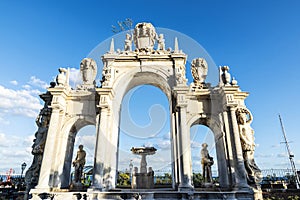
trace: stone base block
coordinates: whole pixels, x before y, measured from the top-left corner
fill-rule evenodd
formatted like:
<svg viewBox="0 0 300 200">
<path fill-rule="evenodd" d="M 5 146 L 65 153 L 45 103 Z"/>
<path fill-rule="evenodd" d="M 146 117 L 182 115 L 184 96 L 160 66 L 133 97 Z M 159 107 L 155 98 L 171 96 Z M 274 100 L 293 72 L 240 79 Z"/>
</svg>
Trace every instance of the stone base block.
<svg viewBox="0 0 300 200">
<path fill-rule="evenodd" d="M 74 192 L 77 191 L 86 191 L 87 189 L 86 188 L 82 183 L 78 182 L 72 182 L 70 186 L 70 191 Z"/>
<path fill-rule="evenodd" d="M 131 185 L 132 189 L 153 189 L 154 187 L 154 178 L 153 174 L 147 173 L 134 173 L 132 177 L 132 183 Z"/>
<path fill-rule="evenodd" d="M 169 200 L 167 199 L 174 200 L 178 199 L 185 200 L 191 199 L 198 200 L 196 199 L 207 200 L 216 200 L 220 199 L 237 200 L 235 199 L 244 200 L 262 200 L 254 193 L 250 191 L 224 191 L 220 190 L 210 191 L 195 191 L 191 192 L 163 190 L 134 190 L 126 190 L 106 192 L 51 192 L 44 194 L 32 193 L 33 197 L 31 198 L 34 200 L 48 199 L 59 200 L 75 200 L 84 199 L 89 200 L 112 199 L 128 200 L 137 199 L 145 199 L 152 200 L 152 199 Z"/>
</svg>

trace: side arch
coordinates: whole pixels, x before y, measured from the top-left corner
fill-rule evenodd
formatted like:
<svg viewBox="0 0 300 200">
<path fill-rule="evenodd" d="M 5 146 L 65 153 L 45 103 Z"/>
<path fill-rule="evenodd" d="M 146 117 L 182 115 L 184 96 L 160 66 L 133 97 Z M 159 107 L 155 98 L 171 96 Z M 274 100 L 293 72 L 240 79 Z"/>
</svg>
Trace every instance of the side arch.
<svg viewBox="0 0 300 200">
<path fill-rule="evenodd" d="M 230 168 L 227 151 L 227 143 L 224 130 L 223 129 L 224 124 L 223 123 L 222 118 L 218 115 L 210 116 L 212 115 L 203 116 L 199 116 L 199 114 L 194 114 L 187 122 L 187 127 L 190 129 L 193 125 L 197 125 L 197 124 L 206 126 L 212 130 L 214 137 L 216 151 L 218 167 L 218 173 L 219 177 L 220 187 L 225 188 L 227 188 L 231 185 L 230 180 L 232 179 L 231 174 Z"/>
<path fill-rule="evenodd" d="M 64 149 L 61 149 L 60 154 L 61 152 L 61 158 L 64 158 L 62 166 L 62 172 L 63 176 L 60 176 L 61 180 L 61 184 L 60 188 L 69 188 L 70 182 L 70 177 L 72 165 L 72 158 L 74 149 L 74 145 L 76 136 L 80 129 L 88 125 L 95 125 L 95 117 L 89 116 L 75 116 L 66 121 L 61 131 L 62 137 L 65 139 L 61 140 L 60 146 Z"/>
</svg>

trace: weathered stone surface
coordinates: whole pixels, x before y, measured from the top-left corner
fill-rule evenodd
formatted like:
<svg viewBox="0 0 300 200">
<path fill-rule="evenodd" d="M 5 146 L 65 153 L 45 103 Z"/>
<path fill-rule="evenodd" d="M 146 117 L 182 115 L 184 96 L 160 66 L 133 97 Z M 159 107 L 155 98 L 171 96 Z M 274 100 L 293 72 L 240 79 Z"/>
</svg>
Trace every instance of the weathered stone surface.
<svg viewBox="0 0 300 200">
<path fill-rule="evenodd" d="M 80 66 L 83 82 L 77 89 L 71 89 L 69 85 L 68 70 L 62 69 L 57 80 L 58 85 L 50 87 L 47 92 L 51 97 L 50 101 L 45 101 L 51 108 L 51 117 L 48 127 L 47 135 L 43 154 L 36 187 L 31 190 L 34 199 L 39 199 L 38 194 L 56 192 L 54 199 L 68 199 L 75 198 L 74 193 L 68 193 L 73 150 L 76 133 L 83 127 L 90 124 L 95 125 L 97 131 L 96 148 L 94 158 L 94 165 L 93 184 L 88 193 L 91 199 L 103 198 L 113 195 L 120 198 L 120 194 L 105 192 L 116 188 L 116 172 L 118 153 L 119 128 L 121 101 L 126 93 L 135 86 L 149 84 L 160 88 L 166 95 L 170 103 L 171 143 L 173 175 L 173 190 L 178 192 L 171 193 L 172 198 L 187 199 L 191 197 L 196 198 L 216 198 L 216 193 L 193 193 L 194 187 L 192 181 L 192 162 L 190 145 L 190 127 L 196 124 L 201 124 L 209 127 L 214 132 L 220 187 L 230 191 L 226 193 L 229 199 L 241 198 L 248 199 L 259 199 L 260 189 L 248 183 L 249 179 L 249 172 L 246 168 L 245 161 L 250 157 L 245 158 L 245 141 L 241 136 L 241 127 L 250 126 L 241 123 L 237 110 L 246 109 L 245 100 L 249 93 L 241 91 L 236 81 L 232 81 L 227 67 L 220 68 L 220 84 L 212 88 L 208 82 L 202 87 L 187 84 L 186 71 L 186 54 L 179 50 L 177 38 L 174 51 L 164 50 L 164 42 L 161 36 L 158 40 L 159 45 L 156 51 L 153 46 L 157 40 L 157 35 L 153 26 L 148 23 L 138 23 L 133 36 L 136 49 L 131 52 L 130 41 L 125 42 L 125 51 L 114 51 L 114 45 L 112 40 L 110 51 L 102 56 L 103 66 L 101 87 L 96 87 L 95 80 L 96 66 L 93 60 L 88 58 L 84 59 Z M 200 66 L 195 62 L 198 72 L 193 75 L 197 83 L 201 85 L 205 80 L 208 66 L 199 59 Z M 252 156 L 250 165 L 256 162 Z M 202 66 L 204 71 L 199 73 Z"/>
</svg>

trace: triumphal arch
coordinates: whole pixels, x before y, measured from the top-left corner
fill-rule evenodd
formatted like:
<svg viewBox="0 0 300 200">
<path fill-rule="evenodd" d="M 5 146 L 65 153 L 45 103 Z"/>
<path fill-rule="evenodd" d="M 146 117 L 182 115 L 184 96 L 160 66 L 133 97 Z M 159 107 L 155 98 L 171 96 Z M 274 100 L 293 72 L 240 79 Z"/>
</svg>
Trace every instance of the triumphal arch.
<svg viewBox="0 0 300 200">
<path fill-rule="evenodd" d="M 84 58 L 80 64 L 82 84 L 72 89 L 69 83 L 69 70 L 61 67 L 55 83 L 51 83 L 46 93 L 39 96 L 46 102 L 37 119 L 38 130 L 34 141 L 32 153 L 34 157 L 32 165 L 26 173 L 27 192 L 32 199 L 40 199 L 42 195 L 56 199 L 78 199 L 82 198 L 93 199 L 128 199 L 132 198 L 151 199 L 159 198 L 172 199 L 222 199 L 225 195 L 227 199 L 262 199 L 259 185 L 261 178 L 261 173 L 254 160 L 254 133 L 250 125 L 253 117 L 244 102 L 249 93 L 241 91 L 236 80 L 231 78 L 228 66 L 220 66 L 219 71 L 219 84 L 213 87 L 205 81 L 209 67 L 205 59 L 200 57 L 194 58 L 190 66 L 186 66 L 187 56 L 179 47 L 177 39 L 175 37 L 173 50 L 165 47 L 164 35 L 157 32 L 151 23 L 140 23 L 135 26 L 133 34 L 126 34 L 124 50 L 115 50 L 113 39 L 107 53 L 101 56 L 103 64 L 101 86 L 96 86 L 97 64 L 92 58 Z M 172 174 L 173 180 L 173 187 L 167 191 L 155 190 L 116 190 L 119 133 L 121 102 L 125 94 L 133 87 L 148 84 L 159 87 L 168 97 L 171 123 Z M 195 190 L 193 183 L 192 163 L 190 141 L 190 127 L 196 124 L 205 125 L 211 129 L 214 134 L 219 176 L 219 186 L 209 185 L 201 190 Z M 93 184 L 85 191 L 70 191 L 70 177 L 75 137 L 77 132 L 86 125 L 96 125 L 96 133 L 93 178 Z M 186 69 L 191 70 L 193 82 L 188 84 L 186 76 Z"/>
</svg>

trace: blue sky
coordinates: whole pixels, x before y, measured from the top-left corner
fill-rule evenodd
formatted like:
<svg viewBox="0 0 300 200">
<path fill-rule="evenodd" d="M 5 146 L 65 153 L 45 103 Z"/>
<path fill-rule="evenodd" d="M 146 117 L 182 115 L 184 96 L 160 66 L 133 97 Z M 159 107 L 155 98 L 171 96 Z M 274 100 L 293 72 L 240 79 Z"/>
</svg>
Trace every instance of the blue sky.
<svg viewBox="0 0 300 200">
<path fill-rule="evenodd" d="M 68 67 L 78 69 L 80 61 L 85 57 L 100 43 L 113 35 L 111 26 L 127 18 L 132 18 L 135 23 L 143 21 L 150 22 L 157 27 L 167 28 L 187 35 L 202 45 L 211 57 L 216 65 L 229 65 L 231 74 L 237 79 L 242 90 L 250 92 L 250 96 L 245 101 L 254 116 L 253 125 L 257 145 L 256 160 L 261 169 L 272 168 L 288 168 L 289 164 L 284 145 L 280 143 L 283 139 L 277 114 L 281 113 L 293 153 L 294 151 L 297 168 L 300 164 L 299 135 L 298 125 L 300 108 L 297 104 L 300 90 L 300 58 L 299 54 L 300 50 L 300 1 L 290 1 L 269 0 L 261 1 L 223 1 L 219 0 L 169 1 L 98 1 L 20 1 L 0 1 L 0 64 L 1 68 L 0 79 L 0 172 L 5 172 L 12 167 L 18 172 L 22 162 L 31 163 L 30 148 L 34 134 L 37 128 L 34 121 L 39 108 L 38 94 L 45 91 L 45 85 L 54 79 L 58 72 L 58 67 Z M 135 106 L 143 106 L 140 99 L 151 91 L 162 96 L 158 103 L 156 99 L 142 110 L 140 118 L 137 111 L 132 113 L 133 117 L 141 127 L 149 122 L 149 114 L 143 115 L 150 105 L 157 104 L 164 106 L 166 100 L 161 92 L 147 87 L 145 92 L 142 87 L 134 92 L 137 100 Z M 165 142 L 168 137 L 168 131 L 166 127 L 160 134 L 155 142 L 160 138 Z M 199 134 L 195 140 L 202 142 L 207 133 Z M 196 146 L 193 149 L 195 156 L 200 149 Z M 200 133 L 208 130 L 199 128 Z M 148 141 L 138 141 L 142 144 Z M 120 141 L 125 143 L 126 138 Z"/>
</svg>

